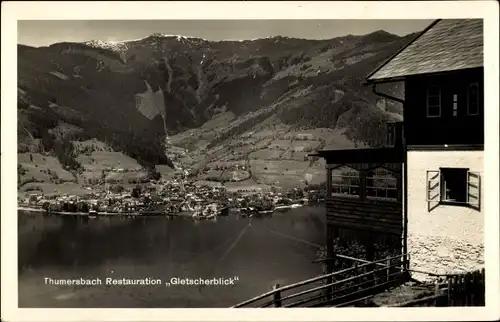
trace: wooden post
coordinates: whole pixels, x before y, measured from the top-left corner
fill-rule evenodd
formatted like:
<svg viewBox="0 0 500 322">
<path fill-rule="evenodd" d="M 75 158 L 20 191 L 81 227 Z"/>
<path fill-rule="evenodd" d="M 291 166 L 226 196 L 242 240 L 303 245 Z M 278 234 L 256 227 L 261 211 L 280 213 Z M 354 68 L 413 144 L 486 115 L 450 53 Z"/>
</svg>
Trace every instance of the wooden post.
<svg viewBox="0 0 500 322">
<path fill-rule="evenodd" d="M 334 259 L 335 255 L 334 248 L 334 239 L 335 237 L 334 228 L 331 224 L 327 224 L 327 250 L 326 257 L 327 272 L 325 273 L 329 274 L 333 273 L 335 260 Z M 326 287 L 327 293 L 327 299 L 330 300 L 333 298 L 333 287 L 328 287 L 327 289 Z M 333 283 L 333 277 L 329 276 L 326 280 L 326 283 L 329 284 Z"/>
<path fill-rule="evenodd" d="M 374 235 L 370 233 L 365 237 L 364 246 L 367 252 L 367 260 L 371 262 L 375 261 L 375 249 L 373 244 L 374 240 Z M 377 273 L 373 272 L 376 268 L 377 267 L 374 263 L 373 265 L 366 266 L 366 269 L 370 270 L 374 273 L 370 274 L 372 275 L 372 285 L 376 285 L 376 274 Z"/>
<path fill-rule="evenodd" d="M 387 259 L 386 262 L 387 267 L 386 272 L 386 281 L 389 282 L 390 278 L 390 270 L 391 260 L 389 259 Z"/>
<path fill-rule="evenodd" d="M 448 306 L 451 306 L 452 302 L 451 293 L 452 295 L 452 282 L 451 277 L 449 277 L 447 282 L 448 282 L 447 288 L 447 292 L 448 296 L 447 295 Z"/>
<path fill-rule="evenodd" d="M 332 194 L 332 170 L 329 166 L 328 163 L 326 169 L 327 181 L 326 179 L 327 187 L 327 197 L 330 197 Z"/>
<path fill-rule="evenodd" d="M 275 290 L 275 292 L 273 296 L 274 303 L 274 307 L 281 307 L 281 295 L 279 290 L 278 290 L 280 286 L 279 284 L 275 284 L 273 287 L 273 290 Z"/>
<path fill-rule="evenodd" d="M 365 170 L 360 170 L 359 173 L 360 186 L 359 187 L 359 194 L 360 200 L 366 200 L 366 195 L 367 195 L 366 191 L 367 181 L 367 171 Z"/>
<path fill-rule="evenodd" d="M 485 304 L 485 268 L 482 268 L 481 273 L 481 288 L 480 292 L 481 296 L 481 303 L 479 303 L 479 305 L 484 306 Z"/>
<path fill-rule="evenodd" d="M 403 150 L 403 162 L 402 173 L 403 177 L 401 183 L 402 189 L 397 194 L 402 194 L 403 212 L 403 258 L 405 269 L 407 270 L 410 268 L 408 252 L 408 162 L 406 144 L 403 136 L 403 142 L 402 146 Z"/>
<path fill-rule="evenodd" d="M 437 281 L 435 285 L 434 293 L 436 296 L 439 295 L 439 284 Z M 435 308 L 437 305 L 438 307 L 438 298 L 435 298 L 434 303 Z"/>
</svg>

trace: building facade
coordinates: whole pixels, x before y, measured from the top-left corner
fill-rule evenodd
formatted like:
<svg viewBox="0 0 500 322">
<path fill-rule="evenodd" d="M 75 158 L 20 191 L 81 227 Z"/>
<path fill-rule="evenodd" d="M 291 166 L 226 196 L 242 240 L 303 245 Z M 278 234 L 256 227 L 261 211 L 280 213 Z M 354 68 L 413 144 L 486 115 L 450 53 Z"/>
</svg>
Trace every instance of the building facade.
<svg viewBox="0 0 500 322">
<path fill-rule="evenodd" d="M 484 267 L 484 207 L 482 179 L 484 175 L 484 126 L 483 25 L 481 19 L 461 19 L 457 20 L 437 20 L 400 51 L 367 77 L 367 83 L 372 85 L 375 93 L 404 104 L 403 136 L 404 144 L 404 202 L 406 240 L 410 259 L 410 270 L 414 270 L 413 277 L 425 280 L 428 276 L 417 271 L 445 274 L 467 271 Z M 404 83 L 405 91 L 403 98 L 392 97 L 376 90 L 379 85 L 394 82 Z"/>
</svg>

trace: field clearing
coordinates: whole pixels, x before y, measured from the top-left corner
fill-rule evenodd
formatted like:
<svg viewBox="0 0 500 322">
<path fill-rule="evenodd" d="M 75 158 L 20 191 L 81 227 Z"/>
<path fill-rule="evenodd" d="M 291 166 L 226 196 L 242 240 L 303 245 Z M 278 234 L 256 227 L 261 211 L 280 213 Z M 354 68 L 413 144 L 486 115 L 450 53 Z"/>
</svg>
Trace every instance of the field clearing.
<svg viewBox="0 0 500 322">
<path fill-rule="evenodd" d="M 275 149 L 263 149 L 250 153 L 249 155 L 249 159 L 258 160 L 279 160 L 284 151 L 279 150 Z"/>
<path fill-rule="evenodd" d="M 223 185 L 219 182 L 209 181 L 203 180 L 199 180 L 194 183 L 194 184 L 199 187 L 202 186 L 216 187 L 220 187 Z"/>
<path fill-rule="evenodd" d="M 273 137 L 276 133 L 276 131 L 275 130 L 267 129 L 262 129 L 258 130 L 253 130 L 245 133 L 241 135 L 241 138 L 252 138 L 258 140 L 264 139 L 266 138 Z"/>
<path fill-rule="evenodd" d="M 204 130 L 209 129 L 215 129 L 226 126 L 228 123 L 235 119 L 236 115 L 232 112 L 223 112 L 212 119 L 204 123 L 200 128 Z"/>
<path fill-rule="evenodd" d="M 303 173 L 309 165 L 309 162 L 303 162 L 287 160 L 276 161 L 250 160 L 250 165 L 253 173 L 257 173 L 264 174 L 297 175 L 302 175 Z"/>
<path fill-rule="evenodd" d="M 80 162 L 86 171 L 101 171 L 106 169 L 119 168 L 126 170 L 141 170 L 142 166 L 134 159 L 123 154 L 119 152 L 99 151 L 93 151 L 90 156 L 80 155 L 76 158 L 78 162 Z"/>
<path fill-rule="evenodd" d="M 85 171 L 80 175 L 79 174 L 78 179 L 79 183 L 83 184 L 85 183 L 86 184 L 92 181 L 93 182 L 95 182 L 101 179 L 102 175 L 102 171 Z"/>
<path fill-rule="evenodd" d="M 246 163 L 244 160 L 240 160 L 238 161 L 230 161 L 232 162 L 226 161 L 217 161 L 208 163 L 207 166 L 209 168 L 214 168 L 219 167 L 226 168 L 230 168 L 237 165 L 241 167 L 241 166 L 245 166 L 245 162 Z"/>
<path fill-rule="evenodd" d="M 240 190 L 250 190 L 248 191 L 257 190 L 267 190 L 271 188 L 271 186 L 270 185 L 262 184 L 258 184 L 254 181 L 250 179 L 239 182 L 229 182 L 224 184 L 224 185 L 228 191 L 233 192 Z"/>
<path fill-rule="evenodd" d="M 138 182 L 142 180 L 144 180 L 148 177 L 148 173 L 144 171 L 139 171 L 137 172 L 111 172 L 107 173 L 106 177 L 106 181 L 120 183 L 125 183 Z"/>
<path fill-rule="evenodd" d="M 355 143 L 349 139 L 345 135 L 345 129 L 336 129 L 320 128 L 316 128 L 306 132 L 313 135 L 317 138 L 323 140 L 325 143 L 325 147 L 321 148 L 324 150 L 331 150 L 348 149 L 363 148 L 367 146 L 363 143 L 358 143 L 358 146 L 356 147 Z"/>
<path fill-rule="evenodd" d="M 309 167 L 305 172 L 302 178 L 307 180 L 309 184 L 319 184 L 325 181 L 326 181 L 326 172 L 324 168 L 316 167 Z"/>
<path fill-rule="evenodd" d="M 191 165 L 202 161 L 203 160 L 201 156 L 199 155 L 194 155 L 192 154 L 187 156 L 179 158 L 179 160 L 182 164 L 186 164 Z"/>
<path fill-rule="evenodd" d="M 31 183 L 27 184 L 21 188 L 19 192 L 19 196 L 24 197 L 36 192 L 41 192 L 45 195 L 58 195 L 62 194 L 75 195 L 81 196 L 90 194 L 92 192 L 85 189 L 79 184 L 70 182 L 66 182 L 61 184 L 47 183 Z"/>
<path fill-rule="evenodd" d="M 232 151 L 232 152 L 237 153 L 241 153 L 245 154 L 249 152 L 253 147 L 254 149 L 254 145 L 243 145 L 245 146 L 238 147 L 234 147 Z"/>
<path fill-rule="evenodd" d="M 207 180 L 214 180 L 219 181 L 221 180 L 221 176 L 223 172 L 222 170 L 210 170 L 208 171 L 202 175 L 202 179 Z"/>
<path fill-rule="evenodd" d="M 247 171 L 243 170 L 234 170 L 236 171 L 224 170 L 220 178 L 221 180 L 226 181 L 243 181 L 249 178 L 251 174 Z"/>
<path fill-rule="evenodd" d="M 227 146 L 235 148 L 236 147 L 248 145 L 253 145 L 258 142 L 259 142 L 259 140 L 255 138 L 237 137 L 233 138 L 232 138 Z"/>
<path fill-rule="evenodd" d="M 282 175 L 276 174 L 272 175 L 266 174 L 256 174 L 255 177 L 257 181 L 263 184 L 272 185 L 287 189 L 288 188 L 301 187 L 305 186 L 304 181 L 304 177 L 301 175 Z"/>
<path fill-rule="evenodd" d="M 305 161 L 309 161 L 309 158 L 306 156 L 310 153 L 313 153 L 311 152 L 300 152 L 288 151 L 282 154 L 282 160 L 291 160 L 304 162 Z"/>
<path fill-rule="evenodd" d="M 272 140 L 269 146 L 269 148 L 273 149 L 286 150 L 291 147 L 292 140 L 291 142 L 291 140 L 275 139 L 277 140 Z"/>
<path fill-rule="evenodd" d="M 233 153 L 228 153 L 220 157 L 218 161 L 214 161 L 214 163 L 218 162 L 229 163 L 240 164 L 240 162 L 246 162 L 244 161 L 245 157 L 245 154 L 240 152 L 241 153 Z"/>
<path fill-rule="evenodd" d="M 207 148 L 214 136 L 212 133 L 208 139 L 206 135 L 203 135 L 203 139 L 201 139 L 197 141 L 194 144 L 194 148 L 198 150 L 206 150 Z"/>
<path fill-rule="evenodd" d="M 304 151 L 312 151 L 318 148 L 319 147 L 321 142 L 317 140 L 295 140 L 290 144 L 291 148 L 295 150 L 296 151 L 300 151 L 301 149 Z"/>
<path fill-rule="evenodd" d="M 74 181 L 75 177 L 68 171 L 64 169 L 58 160 L 52 156 L 46 156 L 39 153 L 31 153 L 32 162 L 30 158 L 30 153 L 18 153 L 18 163 L 26 173 L 20 176 L 21 181 L 20 183 L 33 179 L 47 183 L 52 182 L 51 177 L 48 172 L 49 170 L 56 175 L 53 176 L 64 182 L 67 181 Z"/>
</svg>

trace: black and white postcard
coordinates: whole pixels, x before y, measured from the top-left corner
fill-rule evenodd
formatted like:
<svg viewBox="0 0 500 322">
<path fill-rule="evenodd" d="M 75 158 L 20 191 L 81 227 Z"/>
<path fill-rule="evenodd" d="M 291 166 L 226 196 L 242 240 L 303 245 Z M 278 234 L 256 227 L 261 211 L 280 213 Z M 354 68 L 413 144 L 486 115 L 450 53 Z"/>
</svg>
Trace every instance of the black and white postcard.
<svg viewBox="0 0 500 322">
<path fill-rule="evenodd" d="M 45 320 L 163 320 L 337 320 L 491 319 L 498 318 L 498 285 L 498 3 L 485 1 L 439 2 L 193 2 L 7 3 L 2 5 L 2 315 L 6 321 Z"/>
</svg>

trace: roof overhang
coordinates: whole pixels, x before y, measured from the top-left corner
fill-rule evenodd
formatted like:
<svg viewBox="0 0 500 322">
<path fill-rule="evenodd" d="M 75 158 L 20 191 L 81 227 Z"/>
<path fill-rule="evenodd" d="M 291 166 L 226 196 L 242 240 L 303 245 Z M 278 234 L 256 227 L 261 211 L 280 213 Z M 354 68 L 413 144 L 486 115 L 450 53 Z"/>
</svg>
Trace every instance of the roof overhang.
<svg viewBox="0 0 500 322">
<path fill-rule="evenodd" d="M 383 84 L 399 82 L 404 81 L 406 80 L 407 76 L 398 76 L 400 77 L 395 77 L 379 79 L 366 79 L 364 83 L 363 82 L 363 86 L 369 86 L 377 84 Z"/>
<path fill-rule="evenodd" d="M 437 19 L 426 27 L 426 28 L 419 33 L 410 41 L 404 46 L 397 51 L 369 74 L 366 77 L 365 82 L 366 84 L 383 83 L 388 83 L 400 81 L 406 77 L 398 77 L 382 78 L 376 79 L 372 78 L 378 71 L 384 67 L 408 47 L 424 34 L 431 28 L 438 23 L 442 19 Z"/>
</svg>

